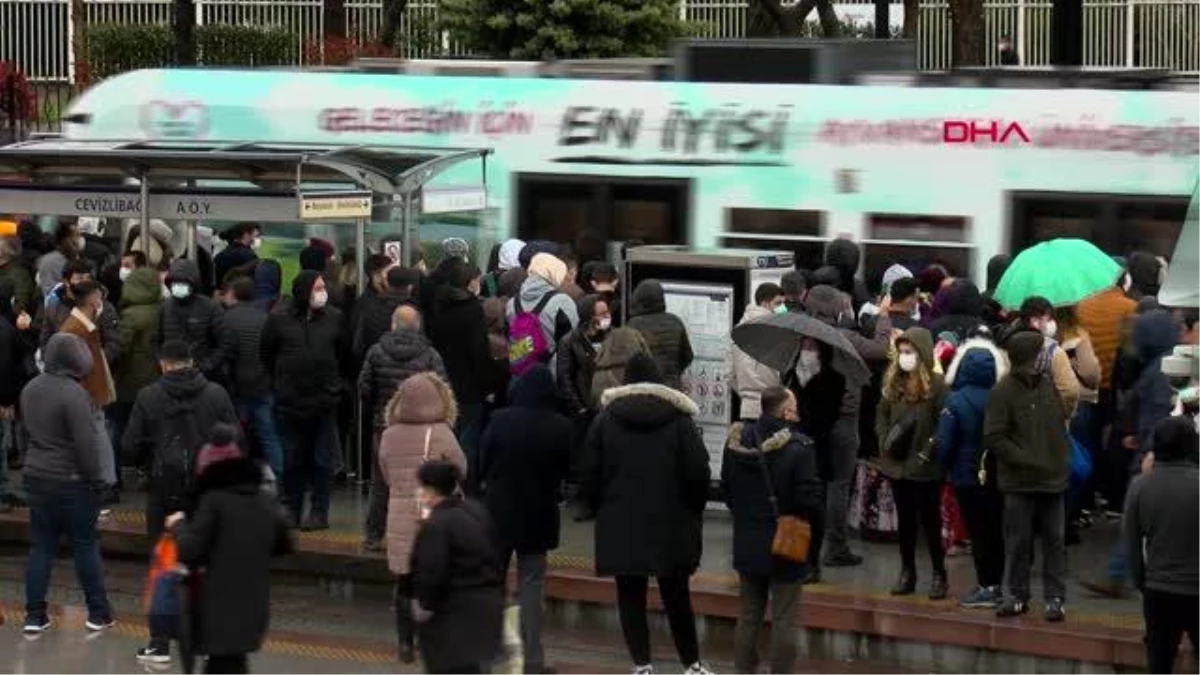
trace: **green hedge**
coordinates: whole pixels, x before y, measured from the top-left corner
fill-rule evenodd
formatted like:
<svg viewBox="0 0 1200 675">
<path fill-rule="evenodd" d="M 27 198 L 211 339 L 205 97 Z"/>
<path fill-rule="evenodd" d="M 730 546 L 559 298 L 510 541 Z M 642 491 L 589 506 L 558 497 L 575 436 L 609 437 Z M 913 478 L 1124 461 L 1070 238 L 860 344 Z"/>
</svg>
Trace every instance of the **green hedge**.
<svg viewBox="0 0 1200 675">
<path fill-rule="evenodd" d="M 85 34 L 87 71 L 88 79 L 95 81 L 123 72 L 145 68 L 156 68 L 176 65 L 174 36 L 170 25 L 157 25 L 100 24 L 88 28 Z M 214 24 L 195 27 L 197 64 L 212 66 L 265 66 L 298 63 L 301 43 L 297 34 L 283 29 L 233 25 Z"/>
</svg>

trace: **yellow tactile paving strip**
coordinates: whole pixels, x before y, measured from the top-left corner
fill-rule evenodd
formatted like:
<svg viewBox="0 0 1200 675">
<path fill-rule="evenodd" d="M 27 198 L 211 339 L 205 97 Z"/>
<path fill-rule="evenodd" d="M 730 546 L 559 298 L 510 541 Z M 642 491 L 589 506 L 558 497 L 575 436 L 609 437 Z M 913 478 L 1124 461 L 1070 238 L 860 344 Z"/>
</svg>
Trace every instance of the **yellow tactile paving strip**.
<svg viewBox="0 0 1200 675">
<path fill-rule="evenodd" d="M 287 657 L 347 662 L 374 663 L 390 663 L 396 660 L 395 651 L 381 644 L 377 647 L 365 646 L 335 646 L 322 643 L 335 641 L 342 645 L 348 640 L 329 636 L 283 632 L 274 634 L 265 641 L 262 652 Z M 149 640 L 148 628 L 143 616 L 121 616 L 116 625 L 108 630 L 119 636 L 141 640 Z M 83 609 L 58 607 L 51 605 L 51 615 L 55 623 L 55 630 L 70 630 L 76 627 L 82 631 L 86 617 Z M 0 603 L 6 617 L 23 617 L 23 606 L 17 603 Z"/>
</svg>

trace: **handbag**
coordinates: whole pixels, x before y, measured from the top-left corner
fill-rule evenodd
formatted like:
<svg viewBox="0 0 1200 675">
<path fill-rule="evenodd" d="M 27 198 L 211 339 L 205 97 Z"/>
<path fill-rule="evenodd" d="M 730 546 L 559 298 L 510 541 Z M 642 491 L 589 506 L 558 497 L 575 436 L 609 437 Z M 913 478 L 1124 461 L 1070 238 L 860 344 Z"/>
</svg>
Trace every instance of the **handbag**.
<svg viewBox="0 0 1200 675">
<path fill-rule="evenodd" d="M 766 462 L 764 454 L 760 448 L 758 451 L 759 463 L 767 489 L 767 495 L 775 522 L 775 529 L 770 552 L 775 556 L 797 564 L 807 561 L 811 540 L 811 525 L 799 517 L 788 515 L 781 515 L 772 480 Z"/>
<path fill-rule="evenodd" d="M 913 408 L 908 411 L 890 427 L 881 444 L 881 453 L 897 461 L 906 461 L 912 444 L 911 440 L 916 428 L 920 410 L 919 408 Z"/>
<path fill-rule="evenodd" d="M 1077 441 L 1072 435 L 1068 434 L 1067 439 L 1070 451 L 1070 468 L 1069 491 L 1072 495 L 1077 495 L 1092 473 L 1092 460 L 1087 448 Z"/>
</svg>

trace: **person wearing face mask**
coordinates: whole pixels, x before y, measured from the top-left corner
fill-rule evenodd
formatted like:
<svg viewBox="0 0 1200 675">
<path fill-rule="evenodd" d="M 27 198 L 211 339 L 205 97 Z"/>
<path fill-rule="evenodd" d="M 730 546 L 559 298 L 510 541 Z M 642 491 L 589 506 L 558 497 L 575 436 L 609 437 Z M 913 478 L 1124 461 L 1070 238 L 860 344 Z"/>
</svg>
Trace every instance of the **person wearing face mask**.
<svg viewBox="0 0 1200 675">
<path fill-rule="evenodd" d="M 109 418 L 113 431 L 113 438 L 119 443 L 127 426 L 139 391 L 157 381 L 159 374 L 159 365 L 153 341 L 157 333 L 162 301 L 158 276 L 153 269 L 142 267 L 135 270 L 124 279 L 121 299 L 119 328 L 121 359 L 117 362 L 115 370 L 117 401 L 108 407 Z"/>
<path fill-rule="evenodd" d="M 63 281 L 59 284 L 46 296 L 41 310 L 35 322 L 39 331 L 39 346 L 43 348 L 52 335 L 58 331 L 77 303 L 77 290 L 83 282 L 94 282 L 91 267 L 83 260 L 72 260 L 64 268 Z M 118 314 L 111 302 L 103 300 L 103 308 L 97 320 L 104 353 L 110 365 L 117 364 L 121 355 L 119 337 Z"/>
<path fill-rule="evenodd" d="M 222 321 L 222 309 L 219 303 L 209 297 L 198 294 L 201 286 L 199 268 L 191 260 L 181 259 L 171 263 L 165 282 L 171 296 L 164 301 L 161 307 L 158 335 L 155 342 L 157 349 L 169 341 L 180 341 L 187 344 L 195 361 L 195 366 L 211 382 L 224 385 L 226 381 L 223 366 L 224 362 L 221 349 Z"/>
<path fill-rule="evenodd" d="M 612 325 L 615 329 L 621 326 L 623 320 L 621 295 L 619 291 L 620 278 L 616 267 L 612 264 L 605 261 L 593 261 L 584 266 L 588 285 L 587 292 L 596 294 L 607 303 L 612 319 Z"/>
<path fill-rule="evenodd" d="M 943 600 L 949 591 L 941 532 L 941 504 L 942 472 L 933 455 L 932 441 L 945 395 L 945 386 L 942 376 L 934 371 L 933 338 L 925 328 L 913 327 L 896 339 L 897 356 L 884 375 L 882 395 L 876 418 L 876 433 L 880 443 L 879 467 L 890 482 L 896 506 L 900 544 L 901 570 L 899 580 L 890 593 L 894 595 L 908 595 L 915 592 L 917 581 L 915 553 L 919 528 L 924 530 L 933 573 L 929 594 L 931 600 Z"/>
<path fill-rule="evenodd" d="M 559 397 L 573 424 L 573 439 L 571 445 L 571 457 L 577 458 L 587 431 L 596 412 L 591 394 L 598 352 L 612 329 L 612 317 L 608 303 L 597 295 L 587 295 L 578 304 L 580 324 L 563 338 L 556 351 L 557 386 Z M 581 518 L 588 518 L 590 514 L 580 513 Z"/>
<path fill-rule="evenodd" d="M 1001 338 L 1001 342 L 1016 331 L 1028 330 L 1040 333 L 1044 339 L 1043 347 L 1036 364 L 1039 371 L 1051 375 L 1068 418 L 1072 417 L 1080 397 L 1080 383 L 1072 365 L 1068 352 L 1060 346 L 1056 339 L 1058 335 L 1058 325 L 1054 312 L 1054 308 L 1048 300 L 1039 296 L 1031 296 L 1022 303 L 1017 321 Z"/>
<path fill-rule="evenodd" d="M 76 303 L 67 319 L 63 323 L 59 332 L 75 335 L 86 342 L 91 354 L 91 363 L 87 374 L 81 381 L 92 400 L 94 413 L 93 419 L 97 432 L 96 451 L 101 459 L 107 484 L 115 485 L 117 481 L 117 460 L 108 431 L 104 408 L 116 400 L 115 382 L 104 351 L 97 321 L 105 307 L 101 288 L 98 283 L 89 280 L 75 285 Z"/>
<path fill-rule="evenodd" d="M 799 430 L 813 442 L 818 477 L 821 482 L 823 505 L 835 491 L 838 474 L 835 465 L 834 429 L 842 415 L 841 404 L 846 391 L 846 379 L 831 366 L 832 348 L 805 336 L 801 341 L 801 349 L 789 385 L 799 403 Z M 812 521 L 812 536 L 806 584 L 820 583 L 822 576 L 821 568 L 823 560 L 838 561 L 862 560 L 849 549 L 845 539 L 831 541 L 830 550 L 825 551 L 826 523 L 823 517 Z"/>
<path fill-rule="evenodd" d="M 231 270 L 241 267 L 258 259 L 256 252 L 261 244 L 261 229 L 258 224 L 250 222 L 242 222 L 225 229 L 220 235 L 221 239 L 227 242 L 227 246 L 213 258 L 213 263 L 217 284 L 222 287 L 226 282 L 226 276 Z"/>
<path fill-rule="evenodd" d="M 123 255 L 117 263 L 104 268 L 101 274 L 101 280 L 107 291 L 107 299 L 116 306 L 120 308 L 124 284 L 131 273 L 135 270 L 146 266 L 145 261 L 145 255 L 139 251 L 131 251 Z"/>
<path fill-rule="evenodd" d="M 799 563 L 775 557 L 771 551 L 778 516 L 796 516 L 812 524 L 822 518 L 824 499 L 812 440 L 795 430 L 800 418 L 795 396 L 783 386 L 770 386 L 761 392 L 762 415 L 754 422 L 738 422 L 730 428 L 721 474 L 722 492 L 733 519 L 733 566 L 739 576 L 741 609 L 734 637 L 735 672 L 757 673 L 758 639 L 769 599 L 772 608 L 770 661 L 771 673 L 795 673 L 801 584 L 811 563 L 817 559 L 810 545 L 808 561 Z"/>
<path fill-rule="evenodd" d="M 733 349 L 730 385 L 740 400 L 739 419 L 746 421 L 758 419 L 762 413 L 759 401 L 760 393 L 767 388 L 780 385 L 780 373 L 757 362 L 735 345 Z M 747 306 L 738 325 L 766 321 L 776 314 L 787 312 L 782 289 L 778 284 L 768 282 L 759 285 L 754 294 L 754 304 Z"/>
<path fill-rule="evenodd" d="M 1044 350 L 1044 337 L 1039 331 L 1017 330 L 1001 343 L 1008 355 L 1012 369 L 995 386 L 988 401 L 984 419 L 983 446 L 995 457 L 998 487 L 1004 495 L 1004 530 L 1005 556 L 1003 589 L 1004 599 L 996 614 L 1002 617 L 1020 616 L 1028 612 L 1031 593 L 1029 581 L 1035 535 L 1042 539 L 1043 585 L 1046 621 L 1057 622 L 1064 621 L 1066 588 L 1065 497 L 1070 475 L 1070 449 L 1065 428 L 1069 417 L 1050 375 L 1037 365 Z"/>
<path fill-rule="evenodd" d="M 261 337 L 260 346 L 263 365 L 272 376 L 277 414 L 284 447 L 284 500 L 292 524 L 308 531 L 328 529 L 329 497 L 337 443 L 336 407 L 342 396 L 341 360 L 348 353 L 348 342 L 341 312 L 328 304 L 329 292 L 322 275 L 315 271 L 306 270 L 299 273 L 292 284 L 292 303 L 288 311 L 269 315 Z M 312 495 L 308 516 L 303 518 L 306 495 Z"/>
</svg>

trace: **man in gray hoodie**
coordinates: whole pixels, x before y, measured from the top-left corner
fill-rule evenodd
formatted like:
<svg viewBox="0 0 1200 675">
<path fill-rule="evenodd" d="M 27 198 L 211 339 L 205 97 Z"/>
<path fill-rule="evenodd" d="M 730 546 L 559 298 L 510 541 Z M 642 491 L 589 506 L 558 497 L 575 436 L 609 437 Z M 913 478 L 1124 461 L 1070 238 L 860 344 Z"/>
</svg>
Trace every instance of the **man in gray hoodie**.
<svg viewBox="0 0 1200 675">
<path fill-rule="evenodd" d="M 102 631 L 114 624 L 104 585 L 97 531 L 97 521 L 104 489 L 102 463 L 98 455 L 91 397 L 80 382 L 91 370 L 92 356 L 86 342 L 73 335 L 61 333 L 52 336 L 43 351 L 45 371 L 26 386 L 21 395 L 21 408 L 29 438 L 24 473 L 30 511 L 31 547 L 26 577 L 26 613 L 24 633 L 39 635 L 51 626 L 46 600 L 52 566 L 57 555 L 59 542 L 64 535 L 72 541 L 77 578 L 84 591 L 88 613 L 86 628 L 92 632 Z"/>
<path fill-rule="evenodd" d="M 1200 544 L 1196 536 L 1200 515 L 1196 507 L 1200 495 L 1200 472 L 1195 456 L 1200 443 L 1194 422 L 1185 415 L 1162 420 L 1153 430 L 1153 466 L 1130 484 L 1125 505 L 1123 527 L 1133 582 L 1143 595 L 1148 671 L 1154 673 L 1172 673 L 1182 634 L 1187 632 L 1194 651 L 1200 638 Z"/>
</svg>

